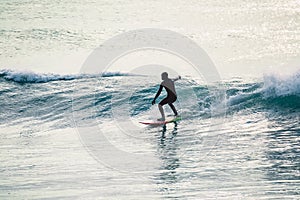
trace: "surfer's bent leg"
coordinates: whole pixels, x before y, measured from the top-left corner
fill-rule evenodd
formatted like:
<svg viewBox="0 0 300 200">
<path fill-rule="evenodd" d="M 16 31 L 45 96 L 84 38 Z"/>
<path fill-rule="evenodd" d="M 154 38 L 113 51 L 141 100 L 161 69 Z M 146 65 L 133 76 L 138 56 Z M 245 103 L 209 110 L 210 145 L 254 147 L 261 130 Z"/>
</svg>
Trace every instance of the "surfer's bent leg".
<svg viewBox="0 0 300 200">
<path fill-rule="evenodd" d="M 168 97 L 166 98 L 164 98 L 158 105 L 159 110 L 161 114 L 163 122 L 165 120 L 165 116 L 164 111 L 162 106 L 168 103 L 169 103 L 169 101 Z"/>
<path fill-rule="evenodd" d="M 175 107 L 172 103 L 167 104 L 170 106 L 175 116 L 179 115 L 178 114 Z"/>
<path fill-rule="evenodd" d="M 158 104 L 158 107 L 162 117 L 160 120 L 164 121 L 165 120 L 165 116 L 164 111 L 162 105 Z"/>
</svg>

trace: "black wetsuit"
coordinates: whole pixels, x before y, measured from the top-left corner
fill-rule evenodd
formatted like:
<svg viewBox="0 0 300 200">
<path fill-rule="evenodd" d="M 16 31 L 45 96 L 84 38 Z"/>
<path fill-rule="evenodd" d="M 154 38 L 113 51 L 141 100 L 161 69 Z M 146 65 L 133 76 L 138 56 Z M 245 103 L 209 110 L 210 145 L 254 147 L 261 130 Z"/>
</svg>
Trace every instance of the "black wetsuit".
<svg viewBox="0 0 300 200">
<path fill-rule="evenodd" d="M 154 102 L 156 99 L 160 94 L 163 88 L 165 88 L 167 92 L 167 97 L 162 100 L 159 104 L 162 106 L 166 104 L 168 104 L 171 108 L 175 115 L 179 115 L 178 114 L 173 104 L 177 99 L 177 95 L 175 89 L 174 81 L 170 79 L 167 79 L 162 82 L 158 91 L 154 99 Z"/>
</svg>

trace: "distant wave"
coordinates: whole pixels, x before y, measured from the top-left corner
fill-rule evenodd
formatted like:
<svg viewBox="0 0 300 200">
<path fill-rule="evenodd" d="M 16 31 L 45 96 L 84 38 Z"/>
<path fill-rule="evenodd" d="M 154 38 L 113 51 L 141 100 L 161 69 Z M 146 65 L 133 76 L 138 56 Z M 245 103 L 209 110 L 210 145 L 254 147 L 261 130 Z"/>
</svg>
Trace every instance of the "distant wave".
<svg viewBox="0 0 300 200">
<path fill-rule="evenodd" d="M 77 79 L 88 78 L 104 77 L 123 76 L 127 76 L 134 75 L 134 74 L 119 72 L 106 72 L 99 74 L 74 74 L 64 75 L 49 73 L 37 73 L 29 71 L 21 71 L 4 69 L 0 71 L 0 78 L 4 78 L 5 80 L 12 81 L 20 83 L 43 83 L 53 81 L 60 81 Z"/>
</svg>

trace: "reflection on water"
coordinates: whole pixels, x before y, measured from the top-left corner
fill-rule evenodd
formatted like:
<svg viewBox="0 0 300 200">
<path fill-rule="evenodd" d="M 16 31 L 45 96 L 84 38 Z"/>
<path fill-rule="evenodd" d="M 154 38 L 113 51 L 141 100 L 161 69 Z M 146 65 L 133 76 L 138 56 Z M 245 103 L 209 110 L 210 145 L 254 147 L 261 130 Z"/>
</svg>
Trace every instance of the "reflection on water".
<svg viewBox="0 0 300 200">
<path fill-rule="evenodd" d="M 116 171 L 101 165 L 90 157 L 76 138 L 69 130 L 63 130 L 38 137 L 3 138 L 0 142 L 1 150 L 8 154 L 1 154 L 1 174 L 0 199 L 14 199 L 9 193 L 15 192 L 15 197 L 23 196 L 29 199 L 35 194 L 39 200 L 46 197 L 53 198 L 54 195 L 71 199 L 71 195 L 85 199 L 82 195 L 86 195 L 92 199 L 99 197 L 110 199 L 156 199 L 275 199 L 298 199 L 300 182 L 299 172 L 300 158 L 299 130 L 296 125 L 267 119 L 262 115 L 248 116 L 239 115 L 216 132 L 212 134 L 205 126 L 204 118 L 201 122 L 194 120 L 192 130 L 190 127 L 191 121 L 183 120 L 175 124 L 169 124 L 163 127 L 145 128 L 143 134 L 151 144 L 151 151 L 159 160 L 156 170 L 148 172 L 144 175 L 137 176 Z M 213 141 L 219 141 L 215 145 L 209 146 Z M 137 144 L 131 146 L 137 149 Z M 102 123 L 108 128 L 109 124 Z M 248 120 L 253 123 L 244 123 Z M 48 194 L 49 189 L 53 192 Z M 24 141 L 30 141 L 25 144 Z"/>
<path fill-rule="evenodd" d="M 159 140 L 158 147 L 159 158 L 161 159 L 161 166 L 159 169 L 160 172 L 158 176 L 157 183 L 159 186 L 159 191 L 163 193 L 167 193 L 171 192 L 175 190 L 173 185 L 177 183 L 179 178 L 179 174 L 178 174 L 177 170 L 180 166 L 180 160 L 177 154 L 178 148 L 179 150 L 179 145 L 176 140 L 177 130 L 177 126 L 179 125 L 175 122 L 173 127 L 168 130 L 166 125 L 163 126 L 161 131 L 161 135 Z"/>
<path fill-rule="evenodd" d="M 264 115 L 258 115 L 253 118 L 257 120 L 257 124 L 241 123 L 240 121 L 246 121 L 250 116 L 239 116 L 239 122 L 234 119 L 220 130 L 214 133 L 205 133 L 205 135 L 201 135 L 201 131 L 197 134 L 191 133 L 184 131 L 186 127 L 184 121 L 174 124 L 161 127 L 157 140 L 157 155 L 162 163 L 154 174 L 153 181 L 157 186 L 157 191 L 162 198 L 179 199 L 183 197 L 188 197 L 192 199 L 259 199 L 262 197 L 270 199 L 274 198 L 287 199 L 300 195 L 299 189 L 300 183 L 300 160 L 299 135 L 300 131 L 292 128 L 296 124 L 290 124 L 283 127 L 283 121 L 276 125 L 271 119 L 263 119 Z M 204 147 L 209 143 L 202 143 L 206 140 L 215 141 L 218 140 L 222 141 L 214 146 L 208 147 Z M 203 157 L 204 153 L 207 157 Z"/>
</svg>

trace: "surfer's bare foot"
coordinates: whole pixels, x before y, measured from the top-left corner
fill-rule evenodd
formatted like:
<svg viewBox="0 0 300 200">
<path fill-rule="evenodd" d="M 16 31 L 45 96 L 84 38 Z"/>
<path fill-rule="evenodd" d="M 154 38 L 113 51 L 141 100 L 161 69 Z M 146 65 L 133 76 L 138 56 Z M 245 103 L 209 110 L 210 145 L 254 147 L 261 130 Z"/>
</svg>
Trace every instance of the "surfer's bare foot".
<svg viewBox="0 0 300 200">
<path fill-rule="evenodd" d="M 165 118 L 158 118 L 160 119 L 156 119 L 159 121 L 165 121 Z"/>
</svg>

